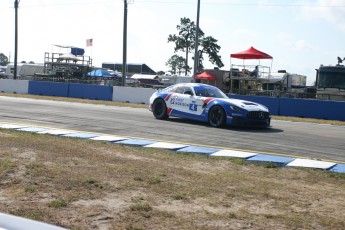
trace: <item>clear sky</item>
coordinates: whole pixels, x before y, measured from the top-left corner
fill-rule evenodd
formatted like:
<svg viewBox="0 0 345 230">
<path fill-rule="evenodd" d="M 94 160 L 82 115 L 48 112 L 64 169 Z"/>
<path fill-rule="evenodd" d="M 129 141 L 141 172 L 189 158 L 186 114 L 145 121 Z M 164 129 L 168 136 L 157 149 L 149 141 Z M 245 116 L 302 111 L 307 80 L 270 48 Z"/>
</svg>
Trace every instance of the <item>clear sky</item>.
<svg viewBox="0 0 345 230">
<path fill-rule="evenodd" d="M 315 69 L 321 65 L 337 64 L 337 56 L 345 57 L 345 0 L 200 0 L 200 27 L 204 32 L 206 36 L 211 36 L 218 40 L 221 49 L 219 54 L 224 64 L 223 70 L 230 70 L 230 64 L 244 64 L 241 59 L 230 59 L 230 54 L 245 50 L 252 46 L 273 56 L 273 61 L 263 60 L 259 64 L 272 66 L 272 72 L 284 69 L 291 73 L 307 75 L 307 85 L 311 85 L 315 80 Z M 124 5 L 123 0 L 20 0 L 18 12 L 18 62 L 24 61 L 29 62 L 44 63 L 44 52 L 63 51 L 53 48 L 52 44 L 77 46 L 86 50 L 86 55 L 92 56 L 94 65 L 100 67 L 102 62 L 111 62 L 122 63 L 123 51 L 123 19 Z M 197 8 L 197 0 L 127 0 L 134 3 L 128 4 L 127 55 L 127 63 L 144 63 L 156 71 L 167 71 L 166 61 L 174 54 L 174 44 L 166 42 L 169 34 L 178 34 L 176 26 L 180 24 L 180 18 L 186 17 L 196 22 Z M 14 46 L 15 20 L 14 0 L 0 0 L 0 52 L 14 60 Z M 86 47 L 86 39 L 93 39 L 93 47 Z M 204 65 L 207 69 L 215 67 L 205 60 Z M 245 64 L 257 64 L 258 60 L 245 62 Z M 193 66 L 192 59 L 188 65 Z M 184 57 L 184 52 L 178 54 Z"/>
</svg>

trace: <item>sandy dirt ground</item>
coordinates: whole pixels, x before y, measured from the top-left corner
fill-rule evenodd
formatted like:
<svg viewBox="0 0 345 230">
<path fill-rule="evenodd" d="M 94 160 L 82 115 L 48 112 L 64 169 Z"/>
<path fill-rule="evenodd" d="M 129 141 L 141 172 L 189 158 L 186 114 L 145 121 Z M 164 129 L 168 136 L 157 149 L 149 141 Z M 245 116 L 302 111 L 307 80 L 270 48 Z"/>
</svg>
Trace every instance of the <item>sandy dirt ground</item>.
<svg viewBox="0 0 345 230">
<path fill-rule="evenodd" d="M 261 164 L 250 164 L 240 159 L 218 158 L 186 154 L 180 154 L 170 151 L 132 147 L 80 139 L 67 138 L 4 130 L 0 130 L 0 212 L 28 218 L 72 229 L 234 229 L 345 229 L 345 175 L 317 170 L 310 170 L 295 168 L 284 168 Z"/>
</svg>

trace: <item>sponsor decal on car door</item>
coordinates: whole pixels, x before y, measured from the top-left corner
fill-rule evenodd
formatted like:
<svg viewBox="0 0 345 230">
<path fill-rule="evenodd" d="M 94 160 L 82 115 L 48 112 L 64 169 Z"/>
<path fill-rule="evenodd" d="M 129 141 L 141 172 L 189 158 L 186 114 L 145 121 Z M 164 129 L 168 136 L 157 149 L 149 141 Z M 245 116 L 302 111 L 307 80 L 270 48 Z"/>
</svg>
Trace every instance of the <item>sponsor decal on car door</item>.
<svg viewBox="0 0 345 230">
<path fill-rule="evenodd" d="M 173 106 L 174 110 L 175 110 L 188 114 L 200 115 L 201 114 L 203 110 L 202 105 L 203 107 L 203 101 L 201 97 L 197 97 L 186 94 L 178 94 L 174 100 L 174 104 Z"/>
<path fill-rule="evenodd" d="M 173 94 L 170 100 L 170 105 L 172 109 L 178 111 L 182 112 L 189 113 L 190 102 L 189 98 L 191 97 L 190 95 L 180 94 Z"/>
</svg>

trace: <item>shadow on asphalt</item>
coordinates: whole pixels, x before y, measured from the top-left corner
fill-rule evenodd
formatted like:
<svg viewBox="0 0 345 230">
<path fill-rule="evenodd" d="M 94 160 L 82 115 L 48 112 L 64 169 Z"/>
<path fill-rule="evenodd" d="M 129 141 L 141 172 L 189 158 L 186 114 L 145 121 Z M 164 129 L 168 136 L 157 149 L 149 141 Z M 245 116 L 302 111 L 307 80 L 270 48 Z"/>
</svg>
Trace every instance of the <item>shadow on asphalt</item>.
<svg viewBox="0 0 345 230">
<path fill-rule="evenodd" d="M 273 133 L 284 132 L 284 130 L 275 128 L 272 126 L 266 128 L 260 127 L 241 127 L 227 126 L 223 128 L 220 129 L 227 129 L 232 131 L 241 132 L 249 132 L 254 133 L 252 132 L 265 133 Z M 179 123 L 183 124 L 187 124 L 203 126 L 203 127 L 208 128 L 214 129 L 214 127 L 211 127 L 208 123 L 199 121 L 182 118 L 174 117 L 170 117 L 167 121 Z"/>
<path fill-rule="evenodd" d="M 268 133 L 273 133 L 284 132 L 284 130 L 275 128 L 271 126 L 271 127 L 264 128 L 260 127 L 229 127 L 227 128 L 233 131 L 244 132 L 249 132 Z"/>
</svg>

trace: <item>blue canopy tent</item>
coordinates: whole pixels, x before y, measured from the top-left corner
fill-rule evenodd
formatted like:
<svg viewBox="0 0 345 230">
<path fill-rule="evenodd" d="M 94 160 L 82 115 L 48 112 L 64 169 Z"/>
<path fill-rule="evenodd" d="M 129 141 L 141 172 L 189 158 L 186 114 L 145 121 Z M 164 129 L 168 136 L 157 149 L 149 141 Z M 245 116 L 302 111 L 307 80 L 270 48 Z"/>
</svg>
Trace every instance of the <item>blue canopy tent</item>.
<svg viewBox="0 0 345 230">
<path fill-rule="evenodd" d="M 106 77 L 113 76 L 113 74 L 105 70 L 99 69 L 98 70 L 94 70 L 90 72 L 87 73 L 86 76 L 93 77 Z"/>
</svg>

